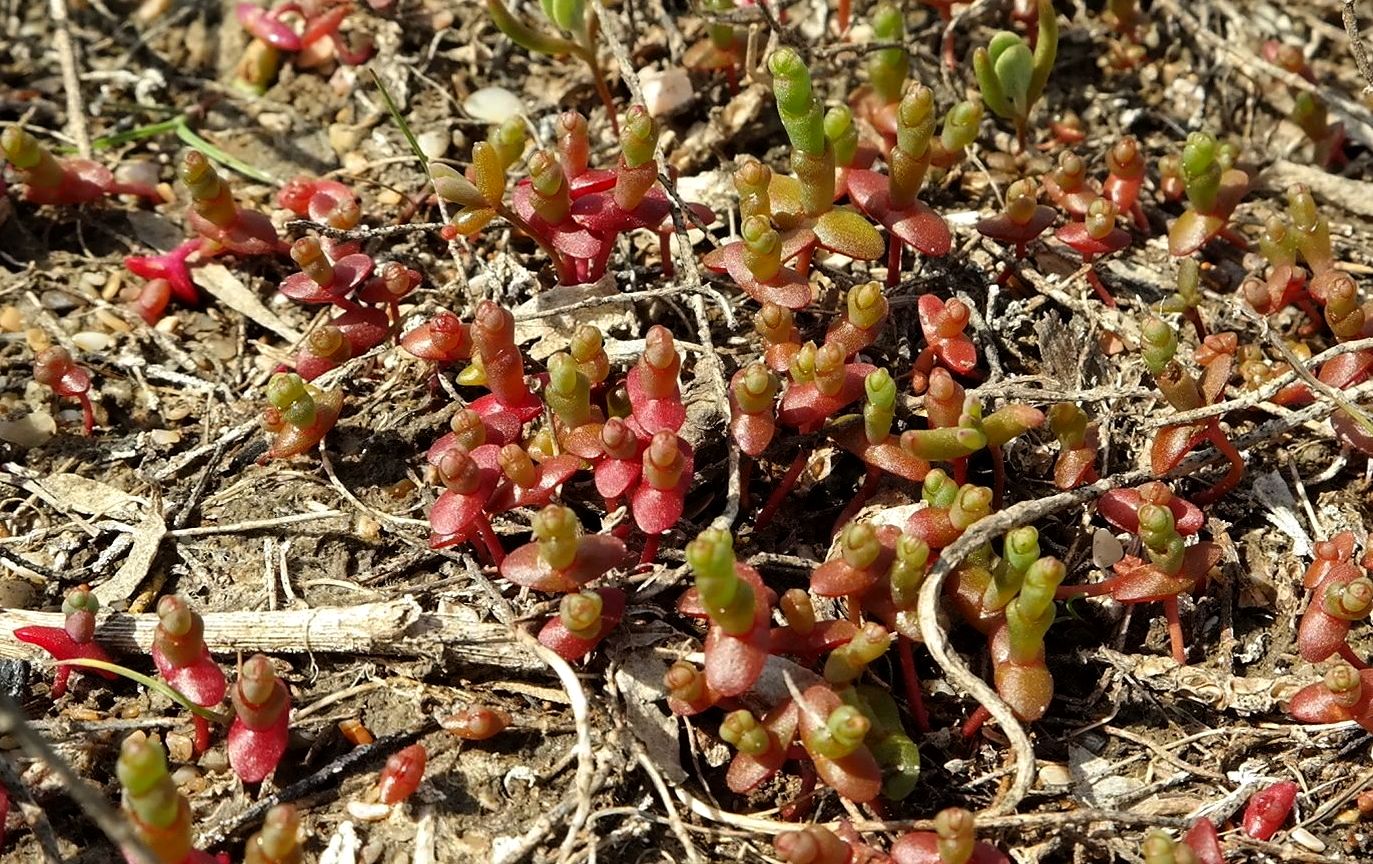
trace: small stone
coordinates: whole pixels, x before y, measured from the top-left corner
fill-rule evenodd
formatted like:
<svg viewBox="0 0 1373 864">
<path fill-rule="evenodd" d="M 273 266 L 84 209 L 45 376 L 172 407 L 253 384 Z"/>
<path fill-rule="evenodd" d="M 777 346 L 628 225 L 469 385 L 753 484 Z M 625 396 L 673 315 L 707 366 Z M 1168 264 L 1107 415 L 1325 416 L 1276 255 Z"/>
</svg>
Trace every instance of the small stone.
<svg viewBox="0 0 1373 864">
<path fill-rule="evenodd" d="M 387 188 L 380 191 L 377 195 L 377 199 L 379 203 L 385 206 L 393 206 L 399 204 L 402 196 L 395 190 Z"/>
<path fill-rule="evenodd" d="M 98 322 L 107 330 L 112 333 L 127 333 L 132 331 L 132 327 L 127 321 L 105 309 L 97 309 L 94 314 Z"/>
<path fill-rule="evenodd" d="M 181 439 L 180 433 L 173 430 L 166 430 L 158 429 L 150 432 L 149 437 L 152 442 L 159 446 L 170 446 L 178 443 Z"/>
<path fill-rule="evenodd" d="M 0 311 L 0 330 L 9 333 L 13 333 L 21 331 L 24 326 L 24 318 L 18 307 L 11 305 L 6 305 Z"/>
<path fill-rule="evenodd" d="M 450 10 L 444 9 L 435 12 L 431 17 L 431 26 L 434 31 L 440 31 L 451 27 L 455 19 L 455 14 Z"/>
<path fill-rule="evenodd" d="M 438 159 L 443 157 L 447 150 L 450 139 L 449 134 L 440 129 L 432 129 L 421 133 L 415 137 L 420 149 L 428 159 Z"/>
<path fill-rule="evenodd" d="M 351 151 L 342 156 L 342 163 L 346 172 L 355 174 L 363 172 L 366 169 L 368 162 L 367 158 L 360 152 L 356 151 Z"/>
<path fill-rule="evenodd" d="M 328 128 L 328 140 L 331 147 L 340 158 L 355 150 L 361 141 L 364 133 L 362 129 L 355 125 L 340 123 L 332 123 Z"/>
<path fill-rule="evenodd" d="M 289 115 L 284 113 L 268 112 L 264 112 L 258 115 L 259 124 L 268 131 L 278 134 L 284 134 L 290 130 L 291 124 L 291 120 Z"/>
<path fill-rule="evenodd" d="M 1290 831 L 1288 836 L 1296 843 L 1306 849 L 1314 853 L 1321 853 L 1327 848 L 1327 844 L 1321 840 L 1304 827 L 1296 827 Z"/>
<path fill-rule="evenodd" d="M 352 818 L 366 822 L 377 822 L 386 819 L 391 811 L 391 806 L 378 802 L 365 802 L 351 799 L 345 807 Z"/>
<path fill-rule="evenodd" d="M 156 323 L 155 328 L 158 332 L 166 334 L 172 334 L 176 332 L 181 328 L 182 322 L 179 316 L 174 314 L 165 316 Z"/>
<path fill-rule="evenodd" d="M 178 404 L 166 409 L 162 415 L 164 419 L 170 422 L 176 422 L 186 418 L 191 412 L 191 406 L 187 404 Z"/>
<path fill-rule="evenodd" d="M 40 302 L 44 308 L 59 314 L 69 311 L 75 308 L 77 304 L 73 298 L 65 292 L 54 290 L 43 291 L 40 297 Z M 83 274 L 81 281 L 83 285 L 88 283 L 87 277 L 97 274 Z M 98 287 L 102 283 L 98 282 L 94 285 L 88 285 L 92 288 Z"/>
<path fill-rule="evenodd" d="M 663 117 L 679 112 L 693 100 L 695 92 L 690 79 L 685 70 L 678 67 L 673 67 L 663 70 L 650 69 L 640 75 L 645 107 L 653 117 Z"/>
<path fill-rule="evenodd" d="M 48 412 L 35 412 L 13 421 L 0 421 L 0 439 L 22 448 L 28 449 L 41 446 L 51 439 L 56 433 L 56 424 L 53 417 Z"/>
<path fill-rule="evenodd" d="M 165 742 L 169 758 L 172 762 L 183 763 L 188 762 L 193 756 L 193 743 L 190 737 L 177 732 L 168 732 L 165 736 Z"/>
<path fill-rule="evenodd" d="M 485 87 L 472 92 L 463 102 L 463 108 L 474 119 L 495 125 L 501 123 L 510 118 L 524 113 L 524 104 L 518 96 L 505 88 L 497 87 Z"/>
<path fill-rule="evenodd" d="M 118 294 L 123 283 L 124 270 L 114 270 L 108 276 L 101 290 L 101 296 L 103 300 L 110 301 L 114 299 Z"/>
<path fill-rule="evenodd" d="M 1072 784 L 1072 777 L 1068 766 L 1060 763 L 1044 763 L 1038 770 L 1038 785 L 1042 787 L 1057 787 L 1068 786 Z"/>
<path fill-rule="evenodd" d="M 113 338 L 110 334 L 96 331 L 83 331 L 75 334 L 71 337 L 73 344 L 84 352 L 95 353 L 107 350 L 113 342 Z"/>
<path fill-rule="evenodd" d="M 203 753 L 199 761 L 200 767 L 207 772 L 216 773 L 222 772 L 228 768 L 227 755 L 226 751 L 220 748 L 213 748 Z"/>
</svg>

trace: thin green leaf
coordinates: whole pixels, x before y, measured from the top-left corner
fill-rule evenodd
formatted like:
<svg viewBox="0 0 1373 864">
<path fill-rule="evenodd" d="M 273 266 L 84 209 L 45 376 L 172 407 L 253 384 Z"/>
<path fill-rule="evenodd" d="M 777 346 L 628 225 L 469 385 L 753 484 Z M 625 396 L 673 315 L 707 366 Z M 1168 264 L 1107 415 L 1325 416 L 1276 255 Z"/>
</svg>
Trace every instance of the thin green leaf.
<svg viewBox="0 0 1373 864">
<path fill-rule="evenodd" d="M 187 125 L 185 118 L 181 117 L 175 127 L 178 138 L 184 143 L 203 153 L 207 157 L 231 170 L 264 184 L 276 186 L 282 185 L 276 178 L 235 157 L 219 148 L 197 134 Z"/>
<path fill-rule="evenodd" d="M 160 693 L 194 714 L 224 725 L 229 725 L 233 719 L 231 715 L 201 706 L 165 682 L 142 674 L 121 665 L 93 659 L 74 659 L 54 662 L 58 666 L 98 669 L 119 675 L 142 685 L 149 689 Z"/>
<path fill-rule="evenodd" d="M 421 149 L 415 136 L 386 87 L 374 69 L 369 67 L 368 72 L 378 89 L 393 120 L 400 129 L 413 153 L 428 173 L 428 159 Z"/>
</svg>

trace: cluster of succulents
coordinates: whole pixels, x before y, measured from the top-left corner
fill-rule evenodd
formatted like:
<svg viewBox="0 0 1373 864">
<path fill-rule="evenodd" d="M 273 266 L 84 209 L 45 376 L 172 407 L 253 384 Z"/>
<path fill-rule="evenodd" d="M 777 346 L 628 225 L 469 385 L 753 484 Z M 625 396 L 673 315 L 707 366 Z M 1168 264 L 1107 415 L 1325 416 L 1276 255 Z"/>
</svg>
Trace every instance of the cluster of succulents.
<svg viewBox="0 0 1373 864">
<path fill-rule="evenodd" d="M 348 365 L 395 346 L 458 389 L 448 429 L 421 454 L 436 493 L 426 515 L 431 549 L 462 548 L 506 583 L 560 598 L 536 638 L 568 662 L 586 663 L 631 613 L 631 571 L 662 564 L 665 540 L 680 550 L 692 583 L 674 609 L 700 625 L 701 662 L 677 659 L 664 674 L 662 694 L 674 715 L 706 717 L 734 752 L 723 782 L 735 794 L 753 793 L 782 771 L 796 771 L 806 796 L 820 783 L 856 804 L 906 800 L 919 785 L 921 737 L 932 728 L 917 670 L 921 590 L 951 545 L 978 542 L 953 565 L 942 595 L 952 625 L 981 635 L 993 688 L 1020 721 L 1037 722 L 1051 711 L 1056 686 L 1045 643 L 1063 600 L 1088 595 L 1162 607 L 1174 661 L 1189 662 L 1180 596 L 1204 591 L 1223 555 L 1219 539 L 1203 540 L 1207 507 L 1227 499 L 1246 473 L 1222 403 L 1291 370 L 1233 331 L 1210 332 L 1199 311 L 1208 270 L 1199 262 L 1214 239 L 1248 247 L 1230 221 L 1251 183 L 1236 146 L 1200 129 L 1152 167 L 1138 138 L 1112 139 L 1097 177 L 1076 151 L 1081 123 L 1035 124 L 1059 48 L 1059 16 L 1050 0 L 1015 5 L 1029 37 L 1003 30 L 972 52 L 969 75 L 980 95 L 937 112 L 934 90 L 911 78 L 903 8 L 887 2 L 873 8 L 865 82 L 829 105 L 800 50 L 784 44 L 765 58 L 786 154 L 768 164 L 746 153 L 729 167 L 738 207 L 737 230 L 698 258 L 714 287 L 733 292 L 753 324 L 724 379 L 719 443 L 691 421 L 683 377 L 706 390 L 702 362 L 685 369 L 686 346 L 662 323 L 647 328 L 631 362 L 613 362 L 601 329 L 580 325 L 540 364 L 518 342 L 516 312 L 492 298 L 412 315 L 411 297 L 430 275 L 402 260 L 376 260 L 357 194 L 336 179 L 299 177 L 279 190 L 277 204 L 318 229 L 288 242 L 268 214 L 242 204 L 205 154 L 191 149 L 178 163 L 191 237 L 172 251 L 125 260 L 142 284 L 132 308 L 151 326 L 176 302 L 200 304 L 191 269 L 217 256 L 277 269 L 282 297 L 330 309 L 261 391 L 269 459 L 307 458 L 347 416 Z M 1081 582 L 1034 525 L 985 536 L 975 527 L 1010 505 L 1006 450 L 1026 446 L 1054 457 L 1037 482 L 1068 491 L 1098 482 L 1103 418 L 1089 402 L 1038 406 L 977 392 L 990 368 L 973 301 L 936 285 L 914 297 L 915 326 L 897 333 L 905 250 L 933 259 L 951 255 L 955 238 L 933 183 L 965 168 L 971 148 L 988 139 L 983 109 L 1014 127 L 1017 175 L 998 210 L 974 222 L 978 236 L 1005 249 L 997 284 L 1019 292 L 1046 231 L 1081 260 L 1083 277 L 1106 308 L 1149 309 L 1097 264 L 1148 240 L 1152 213 L 1185 199 L 1166 232 L 1178 289 L 1138 320 L 1137 358 L 1167 409 L 1147 449 L 1150 482 L 1101 494 L 1093 514 L 1128 544 L 1101 579 Z M 585 61 L 619 146 L 610 168 L 592 167 L 592 123 L 575 109 L 551 117 L 552 147 L 530 147 L 523 119 L 494 125 L 465 164 L 426 163 L 435 205 L 450 213 L 435 238 L 479 246 L 500 222 L 537 244 L 529 263 L 547 285 L 571 287 L 615 279 L 629 235 L 644 230 L 657 242 L 659 272 L 674 280 L 673 252 L 694 258 L 686 227 L 708 231 L 722 213 L 679 199 L 659 151 L 661 127 L 643 104 L 620 112 L 600 64 L 596 5 L 545 0 L 546 24 L 530 24 L 501 0 L 486 0 L 494 26 L 527 50 Z M 172 594 L 161 599 L 151 658 L 165 682 L 193 706 L 197 752 L 213 746 L 212 717 L 225 721 L 228 762 L 245 784 L 269 778 L 290 746 L 291 691 L 262 654 L 241 662 L 232 685 L 203 642 L 201 617 Z M 1283 216 L 1269 218 L 1237 297 L 1274 322 L 1290 306 L 1306 317 L 1300 336 L 1335 345 L 1373 338 L 1373 307 L 1333 252 L 1329 227 L 1309 189 L 1296 186 Z M 1296 645 L 1306 662 L 1344 661 L 1291 699 L 1291 716 L 1309 724 L 1351 720 L 1373 730 L 1373 674 L 1349 642 L 1350 629 L 1373 611 L 1373 552 L 1356 560 L 1353 533 L 1318 543 Z M 776 837 L 776 854 L 795 864 L 887 859 L 903 864 L 992 864 L 1010 859 L 974 837 L 972 813 L 946 809 L 932 831 L 907 834 L 881 853 L 851 830 L 809 826 Z M 326 46 L 345 64 L 363 63 L 372 49 L 339 33 L 352 6 L 321 1 L 236 9 L 252 40 L 237 74 L 257 91 L 274 79 L 284 51 L 307 63 Z M 816 495 L 800 483 L 819 448 L 835 453 L 837 478 L 854 478 L 831 525 L 832 553 L 789 586 L 739 555 L 746 543 L 766 542 L 778 516 L 814 511 Z M 156 187 L 86 160 L 59 160 L 21 126 L 0 133 L 4 154 L 32 206 L 76 206 L 126 195 L 160 203 Z M 194 861 L 188 812 L 155 739 L 127 737 L 116 765 L 130 822 L 162 861 Z M 61 660 L 49 696 L 62 699 L 72 670 L 112 676 L 112 661 L 97 640 L 95 596 L 83 585 L 65 595 L 65 628 L 24 627 L 12 634 Z M 738 451 L 740 524 L 706 524 L 688 505 L 710 448 Z M 1296 407 L 1373 379 L 1373 349 L 1342 351 L 1271 399 Z M 59 346 L 34 357 L 33 380 L 82 405 L 85 435 L 95 434 L 91 373 Z M 1152 834 L 1141 849 L 1145 862 L 1223 861 L 1214 825 L 1203 818 L 1180 840 Z M 712 20 L 690 63 L 699 70 L 725 70 L 735 90 L 746 47 L 730 23 Z M 399 805 L 420 785 L 427 751 L 419 744 L 397 752 L 379 777 L 378 800 Z M 249 845 L 248 860 L 294 861 L 298 815 L 279 807 Z M 1133 1 L 1107 3 L 1117 68 L 1140 61 L 1143 23 Z M 1325 166 L 1343 159 L 1343 131 L 1308 97 L 1293 109 Z M 1246 832 L 1267 839 L 1290 811 L 1296 788 L 1278 785 L 1244 815 Z M 1341 443 L 1373 456 L 1373 422 L 1346 399 L 1331 421 Z M 509 719 L 477 708 L 450 728 L 468 741 L 493 736 Z M 1226 473 L 1200 488 L 1183 462 L 1205 446 L 1226 460 Z M 1055 166 L 1032 177 L 1024 155 L 1040 139 L 1059 150 Z M 771 663 L 786 670 L 788 691 L 765 696 L 754 689 Z M 1275 46 L 1269 59 L 1296 74 L 1310 74 L 1300 54 Z M 882 492 L 903 494 L 912 506 L 893 519 Z M 824 266 L 846 275 L 842 290 L 816 275 Z M 970 737 L 988 715 L 982 708 L 962 728 Z M 729 13 L 732 0 L 710 0 L 708 12 Z M 879 685 L 892 670 L 906 692 Z"/>
</svg>

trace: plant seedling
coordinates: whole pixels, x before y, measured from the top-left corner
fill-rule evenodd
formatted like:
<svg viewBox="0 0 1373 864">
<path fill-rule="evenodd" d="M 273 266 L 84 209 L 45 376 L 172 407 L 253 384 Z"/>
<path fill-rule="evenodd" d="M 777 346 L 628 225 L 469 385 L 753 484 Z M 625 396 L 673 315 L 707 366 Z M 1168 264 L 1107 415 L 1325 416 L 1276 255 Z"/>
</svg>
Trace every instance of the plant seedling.
<svg viewBox="0 0 1373 864">
<path fill-rule="evenodd" d="M 63 601 L 62 610 L 66 617 L 63 627 L 28 626 L 14 629 L 13 636 L 20 641 L 35 645 L 47 652 L 55 661 L 94 660 L 111 663 L 111 659 L 104 649 L 94 640 L 95 616 L 99 608 L 99 601 L 86 584 L 70 589 Z M 64 695 L 73 667 L 60 664 L 56 669 L 50 695 L 55 700 Z M 110 681 L 117 676 L 107 670 L 91 670 Z"/>
<path fill-rule="evenodd" d="M 1055 11 L 1051 0 L 1037 0 L 1038 33 L 1034 49 L 1030 48 L 1020 36 L 1008 31 L 999 31 L 985 48 L 979 47 L 973 54 L 973 68 L 985 103 L 995 114 L 1014 123 L 1018 143 L 1023 151 L 1026 143 L 1030 113 L 1042 94 L 1056 58 L 1059 35 Z"/>
<path fill-rule="evenodd" d="M 60 346 L 52 346 L 39 353 L 34 362 L 33 375 L 35 381 L 48 387 L 58 396 L 77 399 L 81 406 L 83 418 L 83 434 L 88 437 L 92 435 L 94 427 L 94 411 L 89 395 L 91 384 L 90 372 L 76 364 L 68 351 Z"/>
<path fill-rule="evenodd" d="M 288 741 L 288 729 L 291 698 L 286 686 L 276 674 L 269 659 L 258 653 L 242 663 L 237 681 L 231 693 L 235 716 L 228 733 L 228 757 L 230 766 L 243 783 L 259 783 L 274 771 L 285 752 Z"/>
</svg>

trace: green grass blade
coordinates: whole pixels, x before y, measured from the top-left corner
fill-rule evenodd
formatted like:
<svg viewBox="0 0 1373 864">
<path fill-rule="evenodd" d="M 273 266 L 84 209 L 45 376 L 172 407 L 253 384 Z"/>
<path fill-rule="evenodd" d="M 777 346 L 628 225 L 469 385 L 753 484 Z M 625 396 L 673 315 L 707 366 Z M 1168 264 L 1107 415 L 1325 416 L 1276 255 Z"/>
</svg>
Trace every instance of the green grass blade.
<svg viewBox="0 0 1373 864">
<path fill-rule="evenodd" d="M 119 675 L 142 685 L 151 690 L 162 694 L 192 713 L 210 720 L 226 725 L 232 722 L 232 718 L 229 714 L 212 710 L 194 703 L 191 699 L 165 682 L 142 674 L 121 665 L 93 659 L 74 659 L 72 660 L 56 661 L 54 665 L 98 669 Z"/>
<path fill-rule="evenodd" d="M 200 151 L 207 157 L 234 171 L 259 182 L 274 186 L 282 185 L 277 179 L 215 146 L 194 132 L 185 122 L 184 118 L 180 118 L 180 122 L 175 127 L 178 138 L 188 145 Z"/>
<path fill-rule="evenodd" d="M 416 138 L 407 122 L 401 114 L 398 106 L 374 69 L 369 67 L 368 72 L 378 89 L 392 118 L 405 137 L 412 151 L 428 174 L 428 160 L 421 149 Z"/>
</svg>

